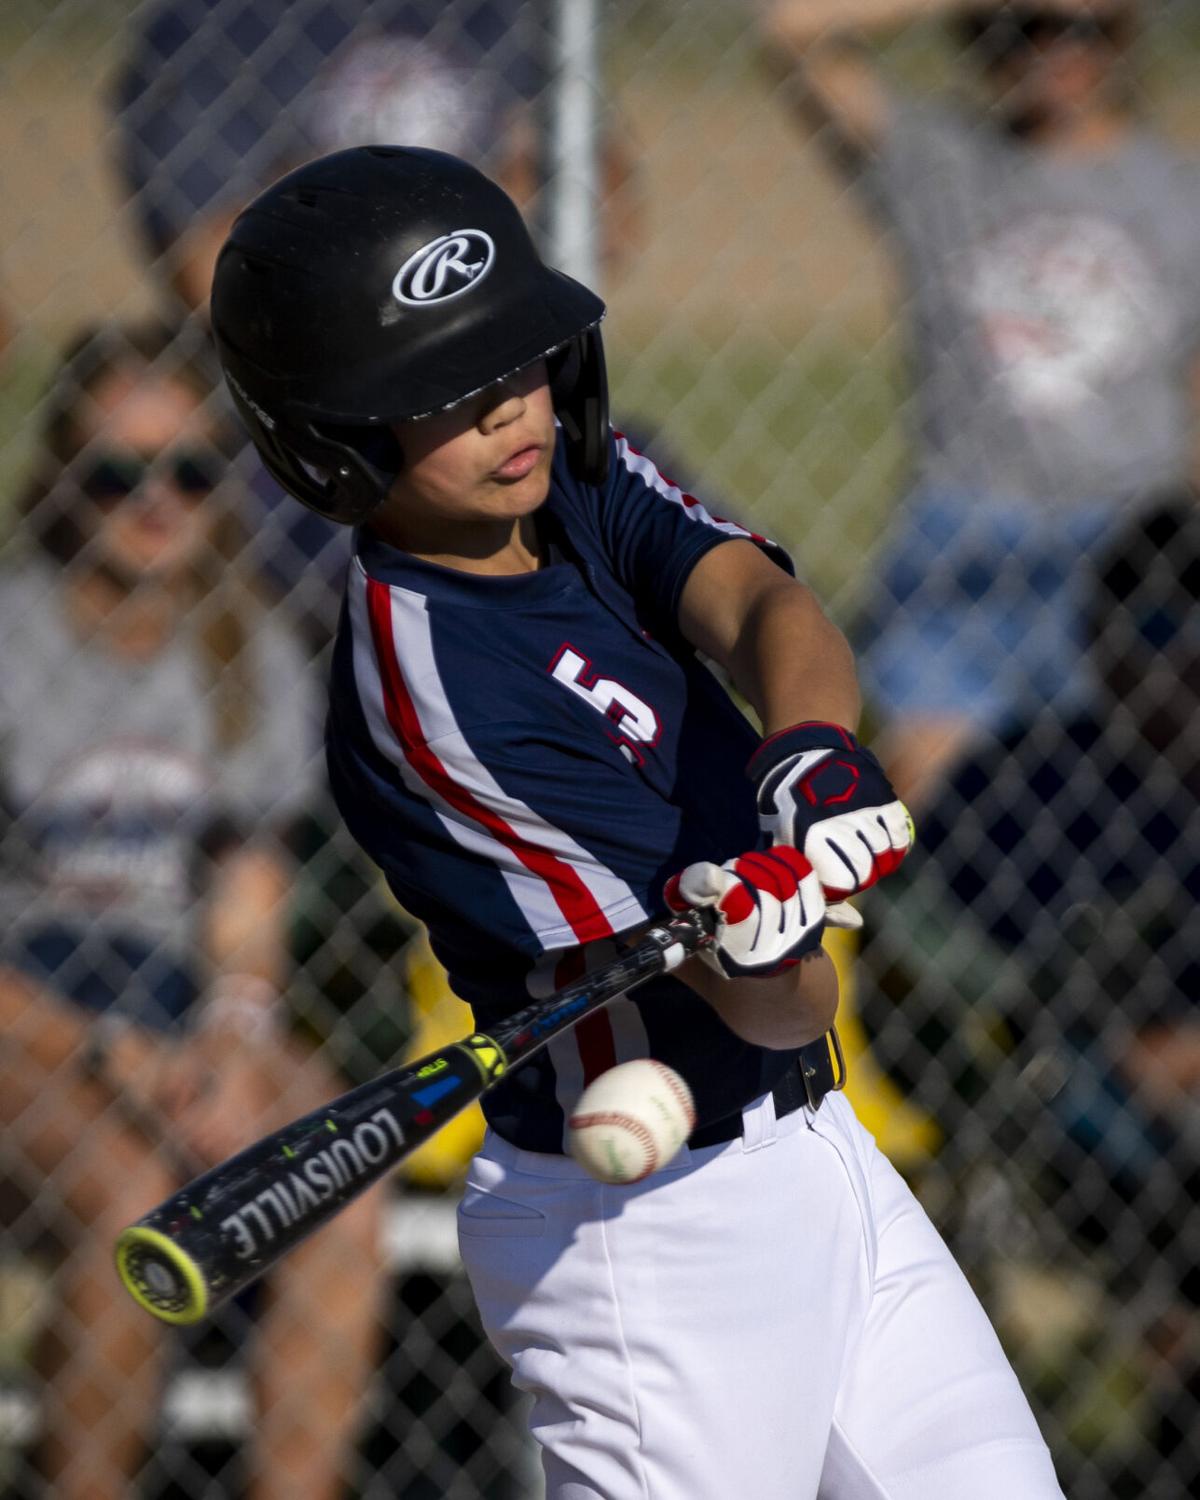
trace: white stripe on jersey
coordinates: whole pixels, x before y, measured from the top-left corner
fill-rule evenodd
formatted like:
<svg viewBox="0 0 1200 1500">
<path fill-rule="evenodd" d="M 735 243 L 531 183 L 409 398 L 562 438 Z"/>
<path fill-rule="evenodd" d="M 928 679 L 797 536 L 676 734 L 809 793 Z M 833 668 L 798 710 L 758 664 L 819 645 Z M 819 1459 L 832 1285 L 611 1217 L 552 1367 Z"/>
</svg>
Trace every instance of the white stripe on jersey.
<svg viewBox="0 0 1200 1500">
<path fill-rule="evenodd" d="M 689 520 L 704 524 L 731 536 L 754 540 L 754 534 L 739 524 L 714 516 L 698 500 L 686 495 L 679 487 L 669 482 L 658 470 L 651 460 L 633 450 L 622 434 L 615 435 L 618 458 L 627 469 L 638 476 L 646 485 L 667 500 L 679 506 Z"/>
<path fill-rule="evenodd" d="M 567 1151 L 568 1121 L 576 1103 L 586 1086 L 586 1080 L 582 1054 L 576 1034 L 572 1030 L 553 1038 L 547 1045 L 546 1053 L 553 1069 L 555 1100 L 562 1112 L 564 1122 L 561 1149 Z"/>
<path fill-rule="evenodd" d="M 426 743 L 436 741 L 437 756 L 452 780 L 509 824 L 524 840 L 547 851 L 573 871 L 616 932 L 632 926 L 648 916 L 631 887 L 562 830 L 546 821 L 519 799 L 505 792 L 478 758 L 458 726 L 437 669 L 425 596 L 393 585 L 389 588 L 394 648 Z M 388 718 L 367 610 L 367 574 L 356 558 L 349 586 L 355 680 L 369 730 L 376 748 L 398 769 L 407 788 L 430 804 L 455 841 L 473 853 L 482 855 L 497 867 L 520 911 L 544 949 L 576 945 L 578 937 L 564 917 L 547 882 L 521 862 L 512 849 L 482 825 L 448 803 L 411 766 Z"/>
<path fill-rule="evenodd" d="M 650 1056 L 649 1042 L 642 1014 L 638 1005 L 632 999 L 619 999 L 609 1004 L 606 1010 L 612 1030 L 617 1063 Z"/>
</svg>

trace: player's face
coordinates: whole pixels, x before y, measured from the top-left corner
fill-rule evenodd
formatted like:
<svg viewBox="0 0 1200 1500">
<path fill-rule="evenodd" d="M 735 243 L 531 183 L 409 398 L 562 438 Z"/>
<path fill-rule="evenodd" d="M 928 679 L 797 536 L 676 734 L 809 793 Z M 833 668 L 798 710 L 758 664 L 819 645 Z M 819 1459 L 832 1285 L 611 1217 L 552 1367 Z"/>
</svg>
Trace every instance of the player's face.
<svg viewBox="0 0 1200 1500">
<path fill-rule="evenodd" d="M 99 384 L 87 400 L 78 435 L 83 439 L 73 476 L 90 508 L 91 557 L 132 582 L 150 576 L 170 580 L 185 574 L 209 542 L 213 517 L 207 500 L 220 476 L 222 460 L 212 444 L 212 429 L 196 393 L 183 383 L 146 372 L 117 371 Z"/>
<path fill-rule="evenodd" d="M 545 361 L 539 361 L 449 411 L 397 425 L 405 465 L 390 495 L 388 510 L 408 528 L 420 526 L 427 532 L 442 529 L 448 541 L 477 527 L 490 529 L 515 522 L 538 508 L 547 496 L 555 439 L 555 421 Z"/>
</svg>

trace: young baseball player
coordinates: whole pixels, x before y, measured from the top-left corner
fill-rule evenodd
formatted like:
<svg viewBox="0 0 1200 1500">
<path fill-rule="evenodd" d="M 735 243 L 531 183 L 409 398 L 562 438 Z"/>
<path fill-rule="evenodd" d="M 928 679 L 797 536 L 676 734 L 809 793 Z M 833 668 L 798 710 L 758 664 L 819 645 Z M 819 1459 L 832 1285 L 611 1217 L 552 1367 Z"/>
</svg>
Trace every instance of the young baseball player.
<svg viewBox="0 0 1200 1500">
<path fill-rule="evenodd" d="M 838 1094 L 834 971 L 819 947 L 825 921 L 854 921 L 843 901 L 895 867 L 910 845 L 908 816 L 853 731 L 859 700 L 848 647 L 778 549 L 684 495 L 608 426 L 598 297 L 542 263 L 511 200 L 465 162 L 435 152 L 371 146 L 321 158 L 278 182 L 240 216 L 217 263 L 212 321 L 230 388 L 266 463 L 298 500 L 358 530 L 332 673 L 327 758 L 342 813 L 405 907 L 427 922 L 433 947 L 481 1026 L 561 982 L 676 906 L 713 908 L 719 925 L 709 952 L 560 1038 L 486 1096 L 489 1129 L 460 1205 L 460 1245 L 486 1328 L 532 1401 L 550 1495 L 559 1500 L 808 1500 L 1060 1497 L 1047 1450 L 986 1318 L 926 1217 Z M 564 1153 L 565 1117 L 585 1084 L 614 1063 L 649 1054 L 679 1070 L 695 1092 L 698 1126 L 673 1164 L 634 1186 L 601 1185 Z M 761 718 L 760 737 L 702 659 L 724 667 Z"/>
</svg>

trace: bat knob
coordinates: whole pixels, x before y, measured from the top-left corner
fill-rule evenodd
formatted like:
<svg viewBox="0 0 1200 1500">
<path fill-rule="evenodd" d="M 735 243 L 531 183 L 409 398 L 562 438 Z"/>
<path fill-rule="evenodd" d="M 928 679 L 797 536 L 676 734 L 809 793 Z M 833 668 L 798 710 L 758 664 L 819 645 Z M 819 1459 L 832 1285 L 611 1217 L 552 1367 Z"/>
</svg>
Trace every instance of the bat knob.
<svg viewBox="0 0 1200 1500">
<path fill-rule="evenodd" d="M 115 1252 L 118 1273 L 126 1289 L 136 1302 L 161 1321 L 178 1325 L 192 1325 L 204 1317 L 209 1305 L 208 1287 L 200 1267 L 180 1245 L 165 1235 L 144 1225 L 135 1225 L 126 1229 L 118 1239 Z"/>
</svg>

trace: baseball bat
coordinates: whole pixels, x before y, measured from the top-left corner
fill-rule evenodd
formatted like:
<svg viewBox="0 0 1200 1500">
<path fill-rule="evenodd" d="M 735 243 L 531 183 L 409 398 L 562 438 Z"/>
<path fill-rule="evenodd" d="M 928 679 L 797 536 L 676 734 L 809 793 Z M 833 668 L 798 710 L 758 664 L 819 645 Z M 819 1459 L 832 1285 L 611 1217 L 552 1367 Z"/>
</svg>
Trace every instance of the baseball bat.
<svg viewBox="0 0 1200 1500">
<path fill-rule="evenodd" d="M 693 911 L 650 930 L 625 954 L 496 1024 L 488 1034 L 477 1032 L 355 1088 L 271 1134 L 193 1180 L 120 1234 L 116 1247 L 117 1271 L 130 1295 L 155 1317 L 170 1324 L 194 1324 L 255 1280 L 515 1067 L 581 1019 L 649 978 L 669 972 L 711 939 L 711 915 Z"/>
</svg>

